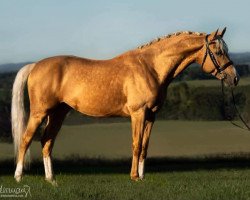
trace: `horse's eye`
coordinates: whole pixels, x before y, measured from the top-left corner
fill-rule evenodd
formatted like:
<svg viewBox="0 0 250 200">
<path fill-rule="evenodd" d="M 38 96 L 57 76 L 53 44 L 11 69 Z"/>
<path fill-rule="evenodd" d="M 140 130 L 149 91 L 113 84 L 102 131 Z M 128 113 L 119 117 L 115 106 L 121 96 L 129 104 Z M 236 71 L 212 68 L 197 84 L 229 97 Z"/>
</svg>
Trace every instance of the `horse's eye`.
<svg viewBox="0 0 250 200">
<path fill-rule="evenodd" d="M 216 51 L 216 55 L 221 56 L 223 54 L 221 50 L 217 50 L 219 51 Z"/>
</svg>

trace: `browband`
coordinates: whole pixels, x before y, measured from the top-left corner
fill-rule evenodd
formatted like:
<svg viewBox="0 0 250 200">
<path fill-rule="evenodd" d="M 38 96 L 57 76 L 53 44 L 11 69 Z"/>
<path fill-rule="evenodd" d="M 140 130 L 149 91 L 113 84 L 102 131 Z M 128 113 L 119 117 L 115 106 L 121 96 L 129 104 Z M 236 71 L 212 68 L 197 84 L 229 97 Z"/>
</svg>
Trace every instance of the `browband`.
<svg viewBox="0 0 250 200">
<path fill-rule="evenodd" d="M 233 60 L 232 62 L 229 58 L 229 62 L 226 63 L 222 66 L 219 65 L 213 53 L 210 49 L 209 47 L 210 43 L 208 41 L 209 34 L 207 34 L 205 39 L 206 41 L 206 50 L 202 63 L 202 68 L 204 64 L 207 57 L 207 55 L 208 53 L 214 65 L 217 70 L 217 73 L 215 74 L 220 73 L 225 70 L 225 69 L 231 65 L 233 65 Z"/>
</svg>

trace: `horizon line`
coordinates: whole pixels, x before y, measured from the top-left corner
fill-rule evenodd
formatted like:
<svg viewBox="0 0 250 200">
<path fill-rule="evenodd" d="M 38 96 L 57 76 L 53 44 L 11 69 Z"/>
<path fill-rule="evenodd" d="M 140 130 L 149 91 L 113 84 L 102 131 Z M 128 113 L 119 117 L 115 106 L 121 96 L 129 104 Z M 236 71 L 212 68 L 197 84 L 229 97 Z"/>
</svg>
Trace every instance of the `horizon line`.
<svg viewBox="0 0 250 200">
<path fill-rule="evenodd" d="M 28 63 L 32 63 L 48 58 L 58 56 L 64 55 L 65 56 L 73 56 L 75 55 L 59 54 L 58 55 L 54 55 L 46 57 L 43 58 L 36 61 L 24 61 L 10 62 L 6 62 L 0 63 L 0 65 L 15 64 Z M 250 50 L 246 51 L 242 51 L 236 52 L 238 51 L 234 52 L 229 52 L 229 54 L 250 54 Z M 106 60 L 111 59 L 117 56 L 114 56 L 114 57 L 103 59 L 95 59 L 98 60 Z M 90 59 L 91 59 L 93 58 L 79 56 L 75 56 L 78 57 Z"/>
</svg>

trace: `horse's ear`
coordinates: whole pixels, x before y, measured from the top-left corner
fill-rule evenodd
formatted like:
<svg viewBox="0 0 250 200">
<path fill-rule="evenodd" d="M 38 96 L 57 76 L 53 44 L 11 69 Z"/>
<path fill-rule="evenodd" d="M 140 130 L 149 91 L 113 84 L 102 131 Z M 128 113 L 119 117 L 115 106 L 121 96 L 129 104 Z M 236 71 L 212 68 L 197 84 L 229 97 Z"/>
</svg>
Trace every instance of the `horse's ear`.
<svg viewBox="0 0 250 200">
<path fill-rule="evenodd" d="M 221 37 L 223 37 L 226 31 L 226 27 L 222 30 L 221 35 Z"/>
<path fill-rule="evenodd" d="M 211 41 L 215 39 L 216 39 L 216 37 L 218 34 L 219 29 L 216 30 L 216 31 L 211 34 Z"/>
</svg>

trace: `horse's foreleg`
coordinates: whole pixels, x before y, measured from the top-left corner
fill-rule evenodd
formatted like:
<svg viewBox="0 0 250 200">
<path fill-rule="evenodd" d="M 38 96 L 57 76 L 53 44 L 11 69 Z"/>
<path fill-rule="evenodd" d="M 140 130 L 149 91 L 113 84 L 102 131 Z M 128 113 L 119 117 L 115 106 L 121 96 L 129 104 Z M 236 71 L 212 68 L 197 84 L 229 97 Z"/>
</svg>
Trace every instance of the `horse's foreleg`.
<svg viewBox="0 0 250 200">
<path fill-rule="evenodd" d="M 132 180 L 138 180 L 139 176 L 138 175 L 138 165 L 140 153 L 141 153 L 142 141 L 143 134 L 145 121 L 145 112 L 142 110 L 132 114 L 131 116 L 132 128 L 132 152 L 133 154 L 131 171 L 130 175 Z"/>
<path fill-rule="evenodd" d="M 41 124 L 42 120 L 46 114 L 36 114 L 34 115 L 30 114 L 26 130 L 22 138 L 18 153 L 18 157 L 16 169 L 14 177 L 18 183 L 20 181 L 22 177 L 24 160 L 25 154 L 30 144 L 38 126 Z"/>
<path fill-rule="evenodd" d="M 48 121 L 44 134 L 41 139 L 43 157 L 45 173 L 45 179 L 49 182 L 55 185 L 56 185 L 56 181 L 54 180 L 54 176 L 52 163 L 51 156 L 53 146 L 56 136 L 60 129 L 64 119 L 66 115 L 70 109 L 68 106 L 64 105 L 59 105 L 48 117 Z"/>
<path fill-rule="evenodd" d="M 146 116 L 145 127 L 142 142 L 142 146 L 140 155 L 139 160 L 138 173 L 139 171 L 139 178 L 142 179 L 144 178 L 145 168 L 145 160 L 147 156 L 147 152 L 149 141 L 150 136 L 153 125 L 155 118 L 154 114 L 149 114 L 151 115 Z"/>
</svg>

